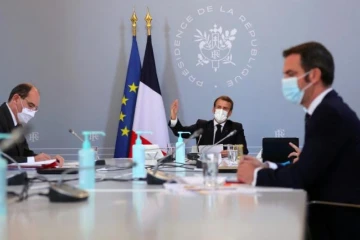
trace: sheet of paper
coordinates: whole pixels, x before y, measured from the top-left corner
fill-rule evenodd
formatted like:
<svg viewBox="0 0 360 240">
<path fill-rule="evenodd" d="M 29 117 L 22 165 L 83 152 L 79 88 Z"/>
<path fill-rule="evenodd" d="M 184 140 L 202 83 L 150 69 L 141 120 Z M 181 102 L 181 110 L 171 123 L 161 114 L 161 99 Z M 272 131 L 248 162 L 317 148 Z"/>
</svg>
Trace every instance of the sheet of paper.
<svg viewBox="0 0 360 240">
<path fill-rule="evenodd" d="M 79 166 L 79 163 L 77 162 L 64 162 L 63 167 L 64 168 L 74 168 Z"/>
<path fill-rule="evenodd" d="M 214 189 L 207 188 L 203 185 L 185 184 L 177 184 L 165 183 L 163 187 L 171 193 L 192 196 L 200 194 L 202 195 L 205 194 L 232 194 L 236 193 L 251 194 L 255 194 L 258 192 L 253 188 L 243 188 L 235 186 L 225 186 L 221 185 Z"/>
<path fill-rule="evenodd" d="M 17 163 L 22 167 L 40 167 L 40 166 L 54 163 L 57 160 L 55 159 L 52 159 L 48 160 L 42 161 L 30 163 Z M 14 163 L 13 163 L 8 165 L 8 166 L 13 167 L 18 165 Z"/>
<path fill-rule="evenodd" d="M 214 153 L 221 153 L 222 150 L 223 152 L 223 145 L 221 144 L 217 145 L 199 145 L 199 152 L 201 153 L 205 152 Z"/>
<path fill-rule="evenodd" d="M 168 183 L 164 183 L 164 188 L 170 192 L 183 195 L 193 196 L 197 194 L 228 194 L 239 193 L 244 194 L 257 195 L 261 196 L 261 193 L 270 192 L 284 192 L 303 191 L 301 190 L 292 189 L 288 188 L 268 187 L 253 187 L 249 185 L 243 184 L 235 184 L 227 185 L 221 184 L 215 189 L 210 189 L 205 187 L 202 183 L 200 185 L 198 179 L 188 179 L 187 183 L 172 183 L 174 184 Z M 219 183 L 223 180 L 221 179 Z"/>
<path fill-rule="evenodd" d="M 184 177 L 181 177 L 184 183 L 192 185 L 202 185 L 204 180 L 203 181 L 203 176 L 188 176 Z M 225 183 L 226 177 L 217 176 L 217 182 L 219 185 L 223 185 Z"/>
</svg>

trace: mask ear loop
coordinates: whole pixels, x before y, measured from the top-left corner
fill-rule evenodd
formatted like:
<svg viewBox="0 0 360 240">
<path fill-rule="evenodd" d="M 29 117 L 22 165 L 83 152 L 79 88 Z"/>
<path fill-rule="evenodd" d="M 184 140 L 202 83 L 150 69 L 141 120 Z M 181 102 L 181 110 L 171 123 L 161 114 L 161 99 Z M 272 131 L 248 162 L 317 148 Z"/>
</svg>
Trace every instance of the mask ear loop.
<svg viewBox="0 0 360 240">
<path fill-rule="evenodd" d="M 18 115 L 19 111 L 16 103 L 14 99 L 13 101 L 14 101 L 17 112 Z M 22 106 L 22 103 L 21 104 Z"/>
<path fill-rule="evenodd" d="M 305 73 L 297 78 L 298 80 L 305 77 L 309 75 L 312 70 L 309 70 L 309 71 Z M 306 85 L 303 89 L 300 90 L 303 91 L 303 92 L 313 85 L 313 84 L 311 81 L 310 83 Z M 306 79 L 305 80 L 307 83 Z"/>
</svg>

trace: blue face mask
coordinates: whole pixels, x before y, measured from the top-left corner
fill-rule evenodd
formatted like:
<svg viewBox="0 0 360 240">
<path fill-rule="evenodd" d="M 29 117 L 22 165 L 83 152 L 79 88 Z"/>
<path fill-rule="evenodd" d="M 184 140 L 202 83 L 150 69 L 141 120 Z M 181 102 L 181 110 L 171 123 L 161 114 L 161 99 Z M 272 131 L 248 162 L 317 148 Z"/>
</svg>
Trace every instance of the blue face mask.
<svg viewBox="0 0 360 240">
<path fill-rule="evenodd" d="M 285 98 L 286 99 L 291 102 L 293 103 L 300 104 L 302 100 L 306 89 L 310 87 L 313 84 L 311 83 L 310 83 L 302 89 L 299 89 L 298 84 L 298 79 L 303 77 L 309 74 L 311 72 L 308 72 L 303 75 L 299 77 L 295 77 L 285 78 L 282 79 L 282 91 Z"/>
</svg>

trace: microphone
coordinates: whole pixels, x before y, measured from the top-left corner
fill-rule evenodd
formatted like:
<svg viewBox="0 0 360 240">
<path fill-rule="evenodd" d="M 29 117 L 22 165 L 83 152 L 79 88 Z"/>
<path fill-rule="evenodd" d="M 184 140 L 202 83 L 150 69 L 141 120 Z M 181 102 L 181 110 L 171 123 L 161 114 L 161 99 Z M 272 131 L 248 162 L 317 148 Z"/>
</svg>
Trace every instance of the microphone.
<svg viewBox="0 0 360 240">
<path fill-rule="evenodd" d="M 99 159 L 97 148 L 97 147 L 94 149 L 96 154 L 96 159 L 95 164 L 96 166 L 105 165 L 106 163 L 104 159 Z M 84 141 L 73 129 L 69 129 L 68 131 L 82 142 L 84 142 Z"/>
<path fill-rule="evenodd" d="M 79 167 L 75 168 L 66 168 L 68 169 L 63 168 L 59 179 L 58 180 L 57 184 L 60 185 L 64 183 L 65 179 L 64 179 L 67 174 L 75 173 L 79 173 L 77 172 L 82 169 L 86 169 L 98 171 L 103 170 L 101 169 L 97 169 L 93 167 Z M 130 159 L 126 159 L 126 161 L 118 163 L 115 163 L 115 165 L 110 167 L 114 167 L 114 170 L 124 170 L 134 168 L 132 167 L 136 166 L 136 163 Z M 109 168 L 105 168 L 104 171 L 108 171 L 107 170 L 111 171 L 112 170 L 109 166 Z"/>
<path fill-rule="evenodd" d="M 217 142 L 210 146 L 208 146 L 204 148 L 203 147 L 202 153 L 209 151 L 210 149 L 217 145 L 221 143 L 228 138 L 236 134 L 237 132 L 237 130 L 234 130 L 232 131 L 227 135 L 223 138 Z"/>
<path fill-rule="evenodd" d="M 209 151 L 210 150 L 215 146 L 221 143 L 228 138 L 236 134 L 237 132 L 237 130 L 234 130 L 232 131 L 223 138 L 214 144 L 210 146 L 203 148 L 202 152 L 198 154 L 203 154 Z M 198 159 L 196 163 L 196 167 L 198 168 L 202 168 L 202 160 L 200 159 Z"/>
<path fill-rule="evenodd" d="M 76 137 L 82 142 L 84 141 L 81 137 L 77 135 L 77 134 L 73 129 L 69 129 L 69 132 Z"/>
<path fill-rule="evenodd" d="M 192 139 L 197 137 L 202 134 L 203 130 L 202 128 L 199 129 L 193 132 L 188 139 L 181 143 L 179 146 L 172 150 L 171 154 L 162 158 L 161 158 L 158 160 L 153 172 L 154 172 L 155 175 L 158 169 L 158 168 L 163 161 L 168 158 L 173 156 L 173 155 L 176 151 L 179 148 L 186 144 L 186 143 Z"/>
<path fill-rule="evenodd" d="M 202 137 L 202 133 L 199 137 L 197 144 L 197 150 L 199 153 L 199 144 Z"/>
<path fill-rule="evenodd" d="M 30 131 L 30 127 L 25 125 L 26 126 L 22 126 L 22 125 L 15 128 L 10 132 L 10 136 L 8 139 L 1 141 L 0 146 L 0 151 L 4 152 L 5 151 L 7 150 L 15 144 L 16 144 L 22 141 L 24 136 Z"/>
<path fill-rule="evenodd" d="M 236 134 L 237 132 L 237 130 L 234 130 L 230 132 L 230 133 L 220 140 L 210 147 L 212 148 L 214 146 L 219 144 L 228 138 Z M 208 150 L 210 150 L 209 148 Z"/>
<path fill-rule="evenodd" d="M 10 136 L 8 139 L 3 140 L 0 144 L 0 154 L 4 156 L 7 160 L 9 160 L 14 163 L 17 167 L 20 173 L 7 177 L 7 184 L 11 186 L 14 185 L 22 185 L 26 183 L 27 179 L 27 174 L 21 167 L 17 161 L 15 160 L 10 156 L 3 151 L 5 151 L 10 148 L 14 145 L 22 141 L 25 135 L 30 131 L 31 127 L 29 125 L 21 126 L 15 128 L 11 131 Z"/>
<path fill-rule="evenodd" d="M 159 159 L 153 170 L 147 169 L 147 183 L 150 184 L 160 184 L 164 183 L 168 180 L 168 176 L 165 174 L 156 174 L 161 163 L 170 158 L 172 158 L 173 154 L 177 151 L 176 150 L 185 144 L 192 139 L 197 137 L 201 135 L 203 133 L 203 129 L 201 128 L 193 132 L 193 134 L 189 135 L 191 136 L 179 145 L 179 146 L 172 150 L 171 154 L 169 154 L 169 155 Z"/>
<path fill-rule="evenodd" d="M 96 171 L 96 169 L 92 167 L 81 167 L 77 168 L 70 168 L 65 170 L 61 173 L 60 177 L 56 183 L 50 183 L 48 197 L 51 202 L 75 202 L 84 201 L 88 199 L 89 195 L 88 190 L 81 189 L 77 187 L 67 184 L 64 179 L 67 174 L 76 173 L 80 170 Z M 129 169 L 137 165 L 132 160 L 128 160 L 125 162 L 115 164 L 118 168 Z M 125 181 L 129 181 L 133 179 L 118 179 L 114 178 L 112 179 L 100 179 L 102 180 Z"/>
<path fill-rule="evenodd" d="M 10 176 L 7 176 L 7 185 L 12 186 L 20 185 L 24 185 L 28 179 L 27 177 L 27 173 L 23 170 L 17 161 L 7 154 L 3 152 L 0 152 L 0 154 L 6 157 L 6 159 L 10 160 L 12 162 L 17 166 L 18 170 L 20 173 Z"/>
</svg>

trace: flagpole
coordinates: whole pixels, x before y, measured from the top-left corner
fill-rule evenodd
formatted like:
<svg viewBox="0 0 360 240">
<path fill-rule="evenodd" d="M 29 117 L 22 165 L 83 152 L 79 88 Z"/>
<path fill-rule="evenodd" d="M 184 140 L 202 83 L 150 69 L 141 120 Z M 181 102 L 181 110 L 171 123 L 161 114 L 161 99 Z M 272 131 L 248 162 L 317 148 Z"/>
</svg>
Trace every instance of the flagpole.
<svg viewBox="0 0 360 240">
<path fill-rule="evenodd" d="M 133 131 L 133 126 L 137 96 L 139 88 L 141 75 L 141 62 L 136 38 L 137 30 L 137 23 L 138 19 L 135 12 L 135 8 L 133 8 L 133 13 L 129 19 L 132 24 L 132 41 L 131 48 L 127 70 L 123 93 L 121 101 L 120 113 L 118 118 L 118 122 L 117 139 L 116 137 L 114 156 L 116 158 L 123 158 L 130 157 L 132 153 L 132 139 L 136 138 L 135 134 Z"/>
<path fill-rule="evenodd" d="M 149 12 L 149 8 L 147 8 L 147 13 L 145 17 L 146 25 L 147 29 L 147 33 L 149 37 L 151 34 L 151 24 L 152 18 Z"/>
<path fill-rule="evenodd" d="M 135 12 L 135 9 L 133 9 L 133 13 L 130 19 L 132 23 L 132 30 L 133 36 L 136 36 L 136 32 L 137 24 L 138 19 Z"/>
</svg>

